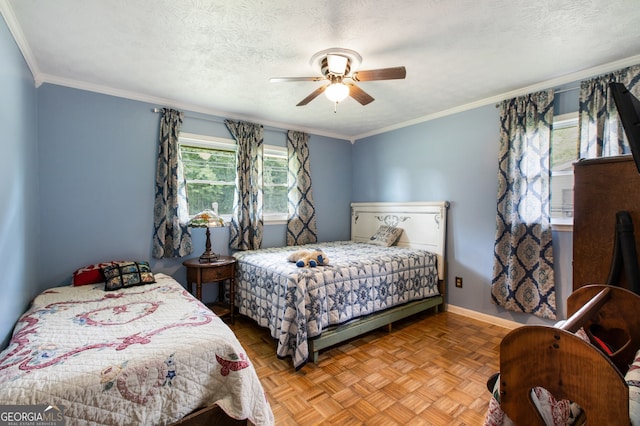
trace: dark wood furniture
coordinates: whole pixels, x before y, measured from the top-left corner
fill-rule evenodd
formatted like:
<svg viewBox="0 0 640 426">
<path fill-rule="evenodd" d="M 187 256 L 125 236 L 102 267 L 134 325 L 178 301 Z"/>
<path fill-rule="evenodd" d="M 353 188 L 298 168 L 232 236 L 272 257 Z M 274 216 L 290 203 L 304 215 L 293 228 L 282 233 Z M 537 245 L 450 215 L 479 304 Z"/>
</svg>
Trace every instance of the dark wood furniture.
<svg viewBox="0 0 640 426">
<path fill-rule="evenodd" d="M 196 283 L 195 295 L 198 300 L 202 301 L 202 285 L 208 283 L 218 283 L 218 302 L 209 307 L 219 316 L 223 317 L 228 315 L 232 324 L 234 323 L 235 315 L 234 302 L 235 304 L 235 273 L 236 259 L 231 256 L 218 256 L 218 261 L 209 263 L 200 263 L 199 259 L 190 259 L 182 263 L 187 269 L 187 283 L 189 292 L 193 293 L 191 284 Z M 221 304 L 223 287 L 219 283 L 229 280 L 229 304 Z"/>
<path fill-rule="evenodd" d="M 639 248 L 640 234 L 640 176 L 631 155 L 584 160 L 575 163 L 573 246 L 573 290 L 588 284 L 606 284 L 610 269 L 614 245 L 616 224 L 616 212 L 621 211 L 628 211 L 634 224 L 636 245 Z M 615 284 L 629 289 L 623 267 L 619 282 Z"/>
<path fill-rule="evenodd" d="M 567 303 L 569 317 L 564 329 L 544 326 L 523 326 L 512 331 L 500 343 L 500 406 L 515 424 L 544 424 L 528 395 L 533 387 L 540 386 L 551 392 L 557 400 L 568 399 L 578 403 L 584 410 L 589 424 L 629 425 L 629 390 L 624 376 L 640 345 L 640 296 L 628 290 L 618 287 L 598 285 L 581 286 L 569 296 Z M 611 357 L 595 347 L 593 336 L 597 334 L 598 330 L 605 330 L 604 336 L 612 336 L 605 331 L 617 331 L 616 335 L 624 335 L 625 339 L 615 341 Z M 592 343 L 588 343 L 571 332 L 582 326 L 588 333 Z"/>
</svg>

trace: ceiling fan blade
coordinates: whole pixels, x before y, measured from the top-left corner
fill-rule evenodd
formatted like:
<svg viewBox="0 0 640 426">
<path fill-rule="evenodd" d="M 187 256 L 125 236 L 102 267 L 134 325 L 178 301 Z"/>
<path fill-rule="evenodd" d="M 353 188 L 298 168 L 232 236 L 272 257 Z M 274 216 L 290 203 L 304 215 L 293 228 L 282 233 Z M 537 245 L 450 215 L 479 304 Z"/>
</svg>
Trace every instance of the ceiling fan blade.
<svg viewBox="0 0 640 426">
<path fill-rule="evenodd" d="M 374 101 L 374 98 L 357 86 L 353 84 L 348 84 L 350 90 L 349 95 L 362 105 L 366 105 Z"/>
<path fill-rule="evenodd" d="M 406 68 L 403 66 L 399 67 L 396 67 L 380 69 L 359 71 L 355 72 L 351 77 L 354 81 L 370 81 L 381 80 L 400 79 L 404 79 L 406 76 Z"/>
<path fill-rule="evenodd" d="M 309 81 L 320 81 L 325 80 L 325 77 L 319 76 L 317 77 L 282 77 L 270 78 L 269 82 L 288 82 Z"/>
<path fill-rule="evenodd" d="M 309 95 L 297 104 L 296 106 L 304 106 L 308 104 L 311 101 L 324 92 L 328 85 L 325 85 L 320 87 L 314 91 Z"/>
</svg>

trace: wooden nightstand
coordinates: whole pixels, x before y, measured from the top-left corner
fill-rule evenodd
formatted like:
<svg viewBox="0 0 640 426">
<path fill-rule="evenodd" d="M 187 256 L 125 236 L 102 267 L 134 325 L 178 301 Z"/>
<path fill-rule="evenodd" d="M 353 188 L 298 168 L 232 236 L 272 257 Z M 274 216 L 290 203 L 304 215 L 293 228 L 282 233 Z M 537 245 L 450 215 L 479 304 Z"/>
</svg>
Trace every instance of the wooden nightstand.
<svg viewBox="0 0 640 426">
<path fill-rule="evenodd" d="M 200 263 L 198 258 L 186 260 L 183 263 L 187 270 L 187 279 L 188 291 L 192 293 L 192 284 L 196 283 L 196 291 L 195 295 L 198 300 L 202 301 L 202 285 L 205 283 L 218 283 L 218 302 L 212 306 L 208 306 L 220 317 L 229 315 L 231 324 L 233 324 L 235 311 L 234 307 L 235 295 L 235 269 L 236 259 L 231 256 L 218 256 L 218 261 L 210 263 Z M 230 302 L 227 306 L 220 303 L 223 288 L 219 283 L 229 279 L 229 298 Z"/>
</svg>

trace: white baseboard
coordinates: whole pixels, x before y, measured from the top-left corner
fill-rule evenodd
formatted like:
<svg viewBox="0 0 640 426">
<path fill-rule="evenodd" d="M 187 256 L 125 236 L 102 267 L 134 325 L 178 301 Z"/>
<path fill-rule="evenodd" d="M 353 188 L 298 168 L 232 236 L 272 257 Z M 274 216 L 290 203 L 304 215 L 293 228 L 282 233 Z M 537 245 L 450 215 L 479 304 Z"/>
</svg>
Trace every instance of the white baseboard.
<svg viewBox="0 0 640 426">
<path fill-rule="evenodd" d="M 482 313 L 464 308 L 449 304 L 447 304 L 446 309 L 449 312 L 465 316 L 474 319 L 496 325 L 513 330 L 523 325 L 517 322 Z"/>
</svg>

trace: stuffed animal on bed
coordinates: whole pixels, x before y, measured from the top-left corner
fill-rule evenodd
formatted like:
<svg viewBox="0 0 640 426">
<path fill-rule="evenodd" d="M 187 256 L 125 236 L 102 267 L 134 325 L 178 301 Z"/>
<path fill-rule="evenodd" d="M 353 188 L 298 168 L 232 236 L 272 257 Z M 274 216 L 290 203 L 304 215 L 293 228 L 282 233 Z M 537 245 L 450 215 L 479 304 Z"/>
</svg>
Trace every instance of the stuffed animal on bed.
<svg viewBox="0 0 640 426">
<path fill-rule="evenodd" d="M 328 265 L 329 261 L 328 257 L 320 250 L 299 250 L 292 253 L 288 256 L 287 261 L 295 263 L 299 267 L 310 267 L 323 266 Z"/>
</svg>

